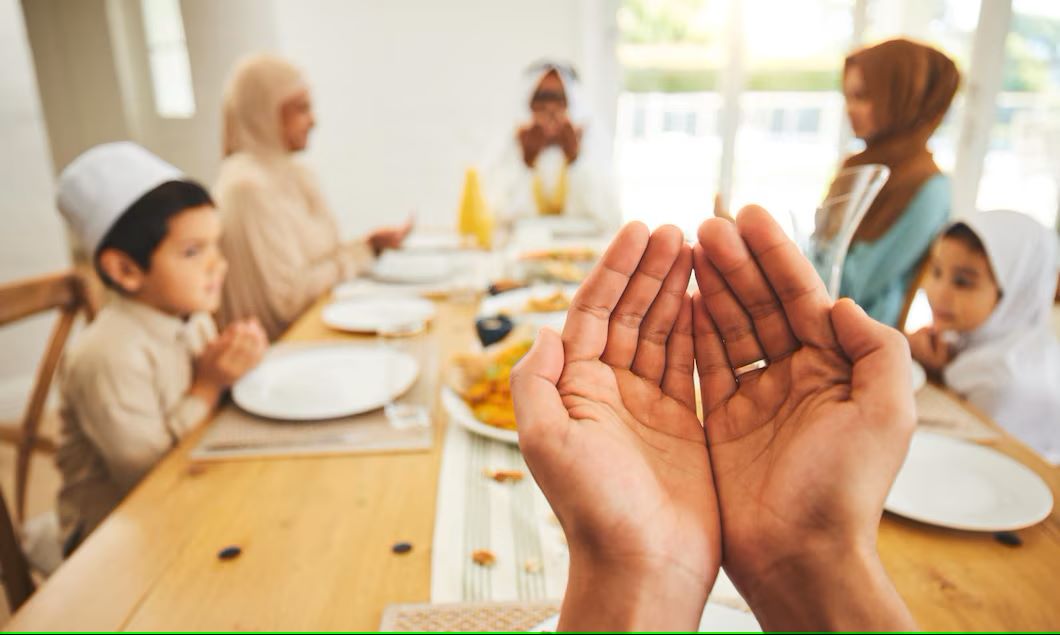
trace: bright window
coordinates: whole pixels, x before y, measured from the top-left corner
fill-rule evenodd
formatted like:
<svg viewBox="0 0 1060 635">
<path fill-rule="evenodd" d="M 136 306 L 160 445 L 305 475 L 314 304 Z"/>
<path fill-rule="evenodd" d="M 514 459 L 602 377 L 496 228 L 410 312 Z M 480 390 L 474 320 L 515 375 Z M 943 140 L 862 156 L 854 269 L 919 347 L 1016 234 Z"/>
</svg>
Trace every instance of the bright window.
<svg viewBox="0 0 1060 635">
<path fill-rule="evenodd" d="M 186 43 L 180 0 L 141 0 L 142 10 L 156 111 L 159 116 L 167 118 L 185 118 L 193 116 L 196 108 L 188 53 Z"/>
<path fill-rule="evenodd" d="M 1053 0 L 1014 0 L 1009 33 L 1007 37 L 1002 85 L 978 191 L 977 207 L 983 210 L 1005 208 L 1030 214 L 1047 226 L 1058 225 L 1058 182 L 1060 178 L 1060 3 Z"/>
<path fill-rule="evenodd" d="M 952 57 L 967 80 L 980 17 L 980 0 L 624 0 L 619 7 L 619 57 L 625 81 L 618 105 L 616 155 L 625 218 L 655 223 L 674 222 L 690 233 L 712 210 L 715 192 L 728 192 L 730 210 L 751 202 L 761 203 L 799 233 L 812 228 L 813 213 L 842 156 L 858 150 L 862 143 L 851 138 L 839 85 L 844 55 L 857 46 L 903 35 L 932 44 Z M 1027 212 L 1047 224 L 1056 224 L 1060 173 L 1060 3 L 1056 0 L 1013 0 L 1012 24 L 1006 45 L 1004 78 L 978 193 L 978 208 L 1011 208 Z M 965 81 L 944 121 L 929 143 L 941 170 L 954 175 L 962 126 L 967 118 Z"/>
</svg>

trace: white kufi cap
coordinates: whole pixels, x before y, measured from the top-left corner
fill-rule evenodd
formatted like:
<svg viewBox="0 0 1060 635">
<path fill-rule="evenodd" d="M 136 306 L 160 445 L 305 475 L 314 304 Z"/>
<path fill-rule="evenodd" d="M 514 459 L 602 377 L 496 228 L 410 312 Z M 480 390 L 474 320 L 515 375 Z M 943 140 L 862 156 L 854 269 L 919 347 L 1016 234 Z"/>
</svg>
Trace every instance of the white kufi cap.
<svg viewBox="0 0 1060 635">
<path fill-rule="evenodd" d="M 129 142 L 114 142 L 95 146 L 79 156 L 64 169 L 58 180 L 57 206 L 86 251 L 92 258 L 104 237 L 126 210 L 141 197 L 165 182 L 186 179 L 182 172 L 135 143 Z"/>
</svg>

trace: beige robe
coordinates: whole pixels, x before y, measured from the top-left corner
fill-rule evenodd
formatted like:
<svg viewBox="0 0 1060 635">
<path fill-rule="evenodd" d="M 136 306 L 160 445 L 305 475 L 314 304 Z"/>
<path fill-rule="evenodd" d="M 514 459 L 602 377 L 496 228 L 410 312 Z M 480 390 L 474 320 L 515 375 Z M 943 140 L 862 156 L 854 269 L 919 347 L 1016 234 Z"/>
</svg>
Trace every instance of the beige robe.
<svg viewBox="0 0 1060 635">
<path fill-rule="evenodd" d="M 187 322 L 129 298 L 114 297 L 66 352 L 60 370 L 62 432 L 56 462 L 63 480 L 58 500 L 61 529 L 66 540 L 76 531 L 82 539 L 94 529 L 155 464 L 159 462 L 180 439 L 208 416 L 212 404 L 187 394 L 193 378 L 193 357 L 216 333 L 211 317 L 204 313 L 193 315 Z"/>
<path fill-rule="evenodd" d="M 311 303 L 338 282 L 356 275 L 370 264 L 373 254 L 366 242 L 340 242 L 338 224 L 310 173 L 293 158 L 282 139 L 280 112 L 282 104 L 306 87 L 297 70 L 282 60 L 262 54 L 241 63 L 229 85 L 225 99 L 225 157 L 213 194 L 223 220 L 222 250 L 229 263 L 219 318 L 222 325 L 251 316 L 260 320 L 270 340 L 276 340 Z"/>
</svg>

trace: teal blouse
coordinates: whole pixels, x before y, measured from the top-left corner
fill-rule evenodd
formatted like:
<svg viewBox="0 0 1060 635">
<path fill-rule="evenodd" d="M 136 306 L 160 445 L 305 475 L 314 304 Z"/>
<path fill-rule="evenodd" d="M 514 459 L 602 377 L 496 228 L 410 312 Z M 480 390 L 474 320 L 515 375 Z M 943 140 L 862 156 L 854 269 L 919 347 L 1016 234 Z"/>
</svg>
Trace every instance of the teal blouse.
<svg viewBox="0 0 1060 635">
<path fill-rule="evenodd" d="M 845 260 L 841 277 L 840 296 L 853 298 L 873 318 L 888 325 L 895 326 L 902 308 L 906 292 L 917 272 L 917 265 L 947 221 L 950 213 L 951 199 L 949 179 L 944 174 L 937 174 L 924 182 L 898 220 L 884 235 L 871 242 L 856 241 L 852 243 Z"/>
</svg>

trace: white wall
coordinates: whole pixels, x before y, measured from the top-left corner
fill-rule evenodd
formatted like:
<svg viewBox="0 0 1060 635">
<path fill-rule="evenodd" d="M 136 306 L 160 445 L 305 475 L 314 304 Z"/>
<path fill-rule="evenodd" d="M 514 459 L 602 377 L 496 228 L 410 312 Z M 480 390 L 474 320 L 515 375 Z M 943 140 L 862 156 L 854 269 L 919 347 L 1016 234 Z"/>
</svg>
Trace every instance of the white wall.
<svg viewBox="0 0 1060 635">
<path fill-rule="evenodd" d="M 53 204 L 51 165 L 42 112 L 22 15 L 18 0 L 0 0 L 0 57 L 4 62 L 0 75 L 0 185 L 4 194 L 0 202 L 0 283 L 60 269 L 68 264 L 63 231 Z M 16 415 L 28 392 L 33 372 L 42 353 L 52 319 L 30 319 L 0 330 L 0 419 Z"/>
<path fill-rule="evenodd" d="M 58 171 L 88 147 L 106 141 L 128 138 L 129 134 L 108 24 L 105 0 L 30 0 L 22 3 L 30 43 L 55 166 Z M 18 61 L 24 58 L 15 58 L 5 64 L 4 73 L 24 71 Z M 6 24 L 6 28 L 23 28 L 22 16 L 14 22 Z"/>
<path fill-rule="evenodd" d="M 308 155 L 347 234 L 363 231 L 377 223 L 396 220 L 415 209 L 425 224 L 453 223 L 465 166 L 480 161 L 501 136 L 510 134 L 515 114 L 521 111 L 517 93 L 521 71 L 532 61 L 546 56 L 570 60 L 586 75 L 592 75 L 584 45 L 586 29 L 605 29 L 606 24 L 589 24 L 584 1 L 554 0 L 448 0 L 444 3 L 409 0 L 347 2 L 342 0 L 275 0 L 279 49 L 304 69 L 312 86 L 318 121 Z"/>
</svg>

